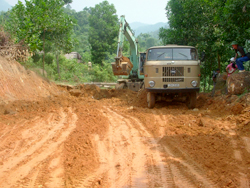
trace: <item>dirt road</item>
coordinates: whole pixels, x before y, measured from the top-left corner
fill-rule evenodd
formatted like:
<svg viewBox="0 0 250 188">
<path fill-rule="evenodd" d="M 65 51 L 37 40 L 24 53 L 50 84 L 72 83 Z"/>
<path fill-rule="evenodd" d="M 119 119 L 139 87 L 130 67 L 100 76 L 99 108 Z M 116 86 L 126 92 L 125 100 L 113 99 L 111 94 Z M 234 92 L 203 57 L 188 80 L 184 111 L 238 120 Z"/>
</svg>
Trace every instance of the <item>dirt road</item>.
<svg viewBox="0 0 250 188">
<path fill-rule="evenodd" d="M 69 91 L 63 88 L 58 89 L 62 92 L 58 95 L 44 98 L 39 101 L 14 101 L 2 106 L 0 138 L 0 187 L 115 187 L 249 187 L 250 138 L 249 133 L 250 119 L 250 108 L 241 103 L 228 102 L 223 108 L 220 106 L 233 98 L 218 98 L 212 99 L 205 95 L 200 94 L 198 108 L 190 111 L 183 103 L 158 103 L 154 109 L 145 108 L 145 93 L 138 94 L 130 91 L 101 90 L 94 86 L 82 86 Z"/>
<path fill-rule="evenodd" d="M 80 85 L 76 87 L 64 87 L 51 84 L 47 85 L 46 81 L 32 82 L 42 84 L 35 87 L 26 85 L 25 91 L 46 90 L 34 97 L 30 92 L 28 96 L 17 90 L 11 89 L 11 82 L 6 76 L 1 84 L 8 83 L 8 87 L 3 87 L 1 91 L 0 116 L 0 188 L 43 188 L 75 188 L 96 187 L 115 188 L 120 187 L 124 188 L 165 187 L 240 187 L 245 188 L 249 187 L 250 173 L 250 94 L 241 97 L 235 96 L 218 96 L 211 99 L 208 94 L 199 94 L 197 109 L 190 110 L 182 103 L 170 103 L 164 102 L 156 103 L 155 109 L 147 109 L 146 104 L 146 95 L 145 91 L 138 93 L 126 90 L 102 90 L 95 86 L 87 85 Z M 9 101 L 6 97 L 6 92 L 13 97 Z"/>
</svg>

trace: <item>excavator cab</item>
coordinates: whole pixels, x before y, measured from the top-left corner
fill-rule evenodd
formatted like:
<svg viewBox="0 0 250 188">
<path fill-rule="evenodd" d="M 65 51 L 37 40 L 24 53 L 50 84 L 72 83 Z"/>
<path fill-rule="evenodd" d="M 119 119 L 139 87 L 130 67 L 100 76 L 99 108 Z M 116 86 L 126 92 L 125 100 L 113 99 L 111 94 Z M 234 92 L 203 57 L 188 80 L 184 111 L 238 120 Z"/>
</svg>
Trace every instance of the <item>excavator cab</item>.
<svg viewBox="0 0 250 188">
<path fill-rule="evenodd" d="M 144 75 L 144 71 L 143 67 L 146 60 L 146 53 L 140 53 L 140 58 L 139 62 L 140 68 L 139 66 L 140 70 L 140 75 Z"/>
</svg>

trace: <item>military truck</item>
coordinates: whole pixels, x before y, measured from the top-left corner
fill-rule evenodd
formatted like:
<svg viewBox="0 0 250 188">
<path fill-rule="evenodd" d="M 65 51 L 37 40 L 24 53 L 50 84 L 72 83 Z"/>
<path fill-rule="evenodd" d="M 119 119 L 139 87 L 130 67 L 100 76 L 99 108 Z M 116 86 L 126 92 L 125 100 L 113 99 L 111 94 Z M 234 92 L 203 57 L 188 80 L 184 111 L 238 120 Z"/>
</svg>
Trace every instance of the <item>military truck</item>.
<svg viewBox="0 0 250 188">
<path fill-rule="evenodd" d="M 176 100 L 186 102 L 188 108 L 195 108 L 196 104 L 197 96 L 198 91 L 199 93 L 200 81 L 200 62 L 196 48 L 191 46 L 177 45 L 168 45 L 164 46 L 157 46 L 149 48 L 146 53 L 146 59 L 144 63 L 144 80 L 145 88 L 147 92 L 147 102 L 149 108 L 154 108 L 156 101 L 165 100 L 171 101 Z"/>
</svg>

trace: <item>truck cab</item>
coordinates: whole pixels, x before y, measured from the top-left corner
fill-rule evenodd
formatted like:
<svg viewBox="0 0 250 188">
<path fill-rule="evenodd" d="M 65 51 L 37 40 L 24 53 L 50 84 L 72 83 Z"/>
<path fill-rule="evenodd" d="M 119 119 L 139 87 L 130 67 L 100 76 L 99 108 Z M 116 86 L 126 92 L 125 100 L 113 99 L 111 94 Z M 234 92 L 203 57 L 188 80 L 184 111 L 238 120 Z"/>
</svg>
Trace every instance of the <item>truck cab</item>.
<svg viewBox="0 0 250 188">
<path fill-rule="evenodd" d="M 149 48 L 146 52 L 146 58 L 143 69 L 144 73 L 144 82 L 145 88 L 147 92 L 147 99 L 148 107 L 152 109 L 155 105 L 155 102 L 162 100 L 166 100 L 170 101 L 175 100 L 186 102 L 188 108 L 195 108 L 196 104 L 197 93 L 199 92 L 200 86 L 200 60 L 198 60 L 198 54 L 196 48 L 191 46 L 177 45 L 168 45 L 164 46 L 157 46 Z"/>
</svg>

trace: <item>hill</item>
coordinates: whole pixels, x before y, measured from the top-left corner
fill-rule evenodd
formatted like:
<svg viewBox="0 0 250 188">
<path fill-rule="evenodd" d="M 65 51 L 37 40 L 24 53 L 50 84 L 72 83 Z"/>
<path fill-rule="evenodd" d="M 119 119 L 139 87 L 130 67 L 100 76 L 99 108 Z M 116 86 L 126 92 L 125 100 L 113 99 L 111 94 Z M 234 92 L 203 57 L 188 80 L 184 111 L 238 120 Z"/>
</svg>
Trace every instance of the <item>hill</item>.
<svg viewBox="0 0 250 188">
<path fill-rule="evenodd" d="M 130 26 L 135 32 L 135 36 L 137 36 L 142 33 L 150 33 L 154 32 L 158 33 L 158 30 L 162 27 L 168 28 L 166 27 L 168 27 L 168 23 L 161 22 L 154 24 L 146 24 L 138 22 L 134 22 L 130 24 Z"/>
<path fill-rule="evenodd" d="M 9 11 L 7 10 L 12 8 L 13 7 L 4 0 L 0 0 L 0 5 L 1 3 L 0 10 L 1 11 Z"/>
</svg>

